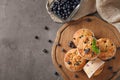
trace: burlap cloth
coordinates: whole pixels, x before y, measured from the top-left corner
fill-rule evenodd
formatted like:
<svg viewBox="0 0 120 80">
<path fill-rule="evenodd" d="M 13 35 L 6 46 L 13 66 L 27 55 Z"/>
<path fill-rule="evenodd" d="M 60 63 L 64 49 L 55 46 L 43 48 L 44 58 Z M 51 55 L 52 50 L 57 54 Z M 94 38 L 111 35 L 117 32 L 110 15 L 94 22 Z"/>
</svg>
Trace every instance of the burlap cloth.
<svg viewBox="0 0 120 80">
<path fill-rule="evenodd" d="M 81 2 L 80 8 L 77 13 L 76 13 L 72 19 L 73 20 L 75 20 L 87 15 L 91 13 L 93 13 L 97 11 L 98 13 L 103 19 L 111 24 L 113 24 L 119 31 L 120 33 L 120 0 L 83 0 L 82 4 Z M 50 14 L 51 18 L 56 22 L 61 22 L 59 19 L 54 16 L 55 15 Z M 48 0 L 49 4 L 54 0 Z"/>
</svg>

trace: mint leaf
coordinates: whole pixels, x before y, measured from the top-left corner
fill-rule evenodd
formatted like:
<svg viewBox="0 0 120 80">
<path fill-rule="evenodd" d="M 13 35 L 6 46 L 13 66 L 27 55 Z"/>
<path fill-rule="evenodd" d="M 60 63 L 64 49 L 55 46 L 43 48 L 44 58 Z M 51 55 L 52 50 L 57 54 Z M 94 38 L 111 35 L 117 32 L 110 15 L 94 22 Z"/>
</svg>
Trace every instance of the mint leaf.
<svg viewBox="0 0 120 80">
<path fill-rule="evenodd" d="M 100 49 L 96 46 L 96 39 L 94 38 L 92 42 L 92 51 L 96 53 L 96 54 L 100 53 Z"/>
</svg>

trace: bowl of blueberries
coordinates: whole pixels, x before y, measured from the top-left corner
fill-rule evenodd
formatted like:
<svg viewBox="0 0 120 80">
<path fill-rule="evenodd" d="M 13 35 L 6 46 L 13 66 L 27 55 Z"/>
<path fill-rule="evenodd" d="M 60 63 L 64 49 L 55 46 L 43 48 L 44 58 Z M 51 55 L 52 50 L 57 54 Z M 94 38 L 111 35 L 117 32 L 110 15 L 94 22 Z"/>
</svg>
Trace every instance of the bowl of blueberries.
<svg viewBox="0 0 120 80">
<path fill-rule="evenodd" d="M 65 23 L 71 21 L 72 17 L 76 14 L 80 7 L 80 5 L 82 1 L 83 0 L 53 0 L 51 3 L 47 2 L 46 7 L 49 14 L 51 15 L 51 14 L 58 18 L 60 21 L 61 19 L 61 23 Z"/>
</svg>

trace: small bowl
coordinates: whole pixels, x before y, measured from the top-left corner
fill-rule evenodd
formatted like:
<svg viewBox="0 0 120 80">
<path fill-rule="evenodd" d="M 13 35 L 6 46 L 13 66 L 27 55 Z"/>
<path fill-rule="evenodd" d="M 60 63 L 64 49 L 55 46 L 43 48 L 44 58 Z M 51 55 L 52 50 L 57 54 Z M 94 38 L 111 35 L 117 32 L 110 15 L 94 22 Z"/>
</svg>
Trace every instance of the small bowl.
<svg viewBox="0 0 120 80">
<path fill-rule="evenodd" d="M 47 11 L 49 15 L 52 15 L 60 20 L 61 22 L 58 23 L 65 23 L 71 21 L 73 17 L 78 11 L 82 2 L 84 1 L 82 0 L 80 2 L 76 7 L 71 13 L 69 17 L 66 19 L 65 20 L 59 17 L 51 11 L 51 10 L 50 6 L 54 4 L 53 3 L 57 0 L 53 0 L 50 4 L 49 1 L 47 1 L 46 6 Z M 53 20 L 56 22 L 58 21 Z"/>
</svg>

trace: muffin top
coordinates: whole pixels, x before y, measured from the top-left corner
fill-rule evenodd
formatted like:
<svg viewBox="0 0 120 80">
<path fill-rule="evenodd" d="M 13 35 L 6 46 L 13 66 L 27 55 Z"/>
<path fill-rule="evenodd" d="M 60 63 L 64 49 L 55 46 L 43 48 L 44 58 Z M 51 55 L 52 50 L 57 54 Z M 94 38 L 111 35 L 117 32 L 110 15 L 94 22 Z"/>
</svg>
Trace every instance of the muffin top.
<svg viewBox="0 0 120 80">
<path fill-rule="evenodd" d="M 64 61 L 66 68 L 71 71 L 74 72 L 82 70 L 82 69 L 86 62 L 86 60 L 79 56 L 77 50 L 76 49 L 72 49 L 70 50 L 65 54 Z"/>
<path fill-rule="evenodd" d="M 99 47 L 100 48 L 101 52 L 99 56 L 100 59 L 105 60 L 112 58 L 115 54 L 116 50 L 116 46 L 114 44 L 110 39 L 106 38 L 102 38 L 98 40 L 97 39 L 97 44 Z"/>
<path fill-rule="evenodd" d="M 94 33 L 91 31 L 87 29 L 79 29 L 78 32 L 77 30 L 73 36 L 73 41 L 77 47 L 78 44 L 80 39 L 82 39 L 83 36 L 94 36 Z"/>
<path fill-rule="evenodd" d="M 94 45 L 93 47 L 93 41 L 96 40 L 94 37 L 90 36 L 84 36 L 79 42 L 78 47 L 77 45 L 77 49 L 78 51 L 80 56 L 84 58 L 84 59 L 91 60 L 95 59 L 99 54 L 100 53 L 96 53 L 93 49 Z M 95 47 L 96 47 L 96 46 L 95 45 Z"/>
</svg>

